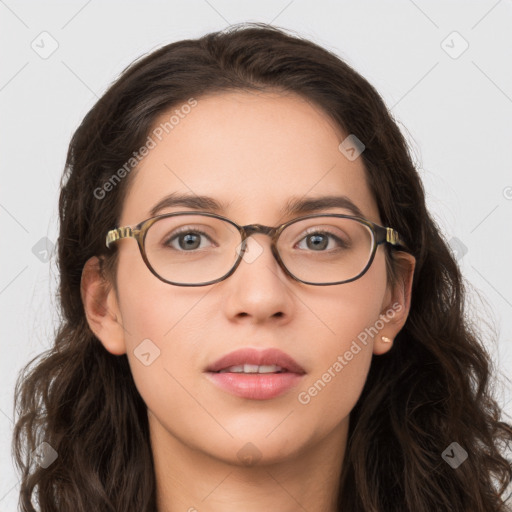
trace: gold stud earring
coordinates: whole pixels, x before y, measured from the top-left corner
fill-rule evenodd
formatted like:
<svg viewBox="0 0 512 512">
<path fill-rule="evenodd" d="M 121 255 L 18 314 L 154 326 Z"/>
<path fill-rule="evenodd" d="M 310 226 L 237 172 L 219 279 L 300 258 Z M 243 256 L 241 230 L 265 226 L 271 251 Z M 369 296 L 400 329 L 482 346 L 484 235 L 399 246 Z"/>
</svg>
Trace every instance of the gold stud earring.
<svg viewBox="0 0 512 512">
<path fill-rule="evenodd" d="M 391 343 L 392 341 L 393 340 L 385 336 L 382 336 L 381 338 L 383 342 L 387 343 Z"/>
</svg>

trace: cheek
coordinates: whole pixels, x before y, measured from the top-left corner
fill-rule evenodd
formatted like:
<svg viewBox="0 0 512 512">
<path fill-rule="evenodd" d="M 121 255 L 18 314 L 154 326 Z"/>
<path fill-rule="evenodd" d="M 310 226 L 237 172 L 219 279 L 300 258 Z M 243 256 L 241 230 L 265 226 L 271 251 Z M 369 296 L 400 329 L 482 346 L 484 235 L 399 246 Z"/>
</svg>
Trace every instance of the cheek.
<svg viewBox="0 0 512 512">
<path fill-rule="evenodd" d="M 126 339 L 126 350 L 133 378 L 138 391 L 150 412 L 170 431 L 183 422 L 188 426 L 183 431 L 190 430 L 190 435 L 194 434 L 193 426 L 203 424 L 205 420 L 203 410 L 195 405 L 191 397 L 196 395 L 197 363 L 201 354 L 201 344 L 197 342 L 196 332 L 206 328 L 194 321 L 194 306 L 200 302 L 201 296 L 191 296 L 189 290 L 176 290 L 154 278 L 155 283 L 149 284 L 142 293 L 136 293 L 135 285 L 130 291 L 126 290 L 125 299 L 122 307 L 123 315 L 128 315 Z"/>
<path fill-rule="evenodd" d="M 322 422 L 317 428 L 321 430 L 329 431 L 349 416 L 363 389 L 371 362 L 372 354 L 371 347 L 360 344 L 330 355 L 329 361 L 324 365 L 321 370 L 310 375 L 308 380 L 299 391 L 297 398 L 301 413 L 304 417 L 315 418 L 322 418 Z"/>
<path fill-rule="evenodd" d="M 168 285 L 152 274 L 145 264 L 135 243 L 120 255 L 117 276 L 120 304 L 125 330 L 125 338 L 127 342 L 127 349 L 133 349 L 145 338 L 155 339 L 155 344 L 164 337 L 173 327 L 179 319 L 185 315 L 194 306 L 194 298 L 197 302 L 197 292 L 190 289 Z"/>
<path fill-rule="evenodd" d="M 317 294 L 318 300 L 314 302 L 324 325 L 319 325 L 315 343 L 311 348 L 315 355 L 311 359 L 313 367 L 297 398 L 298 403 L 312 414 L 324 414 L 327 422 L 334 424 L 348 415 L 357 401 L 364 386 L 372 358 L 375 329 L 376 324 L 379 320 L 386 290 L 385 260 L 383 255 L 377 255 L 372 265 L 366 274 L 358 280 L 332 288 L 328 293 Z"/>
<path fill-rule="evenodd" d="M 384 254 L 378 252 L 369 270 L 360 278 L 349 283 L 327 287 L 314 287 L 304 296 L 304 300 L 313 314 L 318 319 L 317 334 L 318 339 L 330 340 L 329 346 L 342 351 L 354 339 L 367 328 L 375 324 L 383 310 L 387 286 L 385 262 Z"/>
<path fill-rule="evenodd" d="M 158 393 L 173 387 L 176 383 L 171 377 L 175 372 L 176 361 L 186 362 L 190 357 L 195 346 L 187 342 L 187 337 L 194 328 L 190 323 L 191 313 L 205 291 L 171 286 L 159 280 L 148 270 L 135 246 L 132 251 L 126 251 L 120 258 L 117 278 L 124 334 L 126 352 L 137 388 L 148 406 Z M 186 369 L 188 365 L 182 365 L 182 369 Z"/>
</svg>

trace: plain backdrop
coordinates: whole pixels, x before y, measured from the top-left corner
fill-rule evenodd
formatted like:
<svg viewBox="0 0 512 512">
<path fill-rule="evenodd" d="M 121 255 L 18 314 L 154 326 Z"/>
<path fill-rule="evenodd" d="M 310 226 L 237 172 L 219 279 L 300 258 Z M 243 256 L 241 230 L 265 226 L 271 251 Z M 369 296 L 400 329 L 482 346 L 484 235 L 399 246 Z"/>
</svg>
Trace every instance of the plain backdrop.
<svg viewBox="0 0 512 512">
<path fill-rule="evenodd" d="M 52 247 L 57 237 L 57 204 L 60 178 L 70 137 L 86 113 L 123 69 L 138 57 L 169 42 L 198 36 L 242 21 L 263 21 L 294 31 L 337 53 L 372 83 L 379 91 L 409 141 L 427 192 L 428 205 L 459 261 L 474 306 L 470 313 L 488 331 L 487 323 L 495 327 L 497 337 L 486 344 L 502 374 L 512 369 L 512 175 L 511 171 L 512 141 L 512 4 L 508 1 L 345 1 L 261 0 L 257 2 L 218 0 L 124 2 L 91 0 L 51 2 L 0 0 L 0 40 L 2 60 L 0 70 L 0 141 L 1 153 L 0 220 L 1 224 L 0 309 L 1 313 L 0 402 L 0 512 L 16 510 L 18 482 L 11 460 L 10 447 L 13 418 L 13 390 L 17 373 L 30 359 L 50 346 L 57 318 L 55 288 L 57 272 Z M 511 413 L 511 388 L 500 384 L 495 391 L 506 412 Z"/>
</svg>

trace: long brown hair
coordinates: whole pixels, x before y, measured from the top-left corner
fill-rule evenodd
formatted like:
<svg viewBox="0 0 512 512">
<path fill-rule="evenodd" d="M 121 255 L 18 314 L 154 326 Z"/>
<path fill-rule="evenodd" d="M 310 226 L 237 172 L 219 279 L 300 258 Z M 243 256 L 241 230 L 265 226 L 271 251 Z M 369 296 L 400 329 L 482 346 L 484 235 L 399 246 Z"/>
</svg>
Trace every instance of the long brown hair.
<svg viewBox="0 0 512 512">
<path fill-rule="evenodd" d="M 102 259 L 106 277 L 113 278 L 117 252 L 105 250 L 105 233 L 117 225 L 131 174 L 117 172 L 146 141 L 158 115 L 209 92 L 243 90 L 294 92 L 323 110 L 347 134 L 355 134 L 366 146 L 361 158 L 383 223 L 398 230 L 412 249 L 416 262 L 410 314 L 391 351 L 373 359 L 365 387 L 351 415 L 349 436 L 340 485 L 338 510 L 355 512 L 414 511 L 496 512 L 507 510 L 504 495 L 512 478 L 512 468 L 502 452 L 512 444 L 512 426 L 500 420 L 500 410 L 491 393 L 491 359 L 483 347 L 481 334 L 469 323 L 464 311 L 464 284 L 458 266 L 425 205 L 424 191 L 405 140 L 378 93 L 366 80 L 334 54 L 305 39 L 267 24 L 242 24 L 196 39 L 171 43 L 130 65 L 82 120 L 70 143 L 59 201 L 60 233 L 58 240 L 59 294 L 62 320 L 52 349 L 30 362 L 19 376 L 16 389 L 17 420 L 13 442 L 16 461 L 21 474 L 20 507 L 25 512 L 34 510 L 34 499 L 42 512 L 123 511 L 154 512 L 156 508 L 154 471 L 149 439 L 146 407 L 134 384 L 126 357 L 109 354 L 88 327 L 80 294 L 81 273 L 86 261 L 95 254 Z M 54 449 L 58 457 L 46 468 L 34 463 L 32 453 L 44 442 Z M 455 441 L 469 456 L 456 470 L 441 455 Z"/>
</svg>

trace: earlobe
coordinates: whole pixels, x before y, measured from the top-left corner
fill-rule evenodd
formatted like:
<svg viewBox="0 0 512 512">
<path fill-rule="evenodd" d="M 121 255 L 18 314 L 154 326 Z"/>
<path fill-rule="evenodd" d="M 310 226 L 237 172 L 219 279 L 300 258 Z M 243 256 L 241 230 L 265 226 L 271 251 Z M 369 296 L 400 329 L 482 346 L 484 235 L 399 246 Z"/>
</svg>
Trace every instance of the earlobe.
<svg viewBox="0 0 512 512">
<path fill-rule="evenodd" d="M 120 355 L 126 353 L 124 334 L 124 329 L 122 323 L 122 319 L 115 294 L 115 291 L 112 284 L 108 282 L 102 274 L 100 266 L 100 260 L 96 256 L 89 259 L 84 266 L 81 279 L 81 295 L 87 320 L 90 328 L 103 345 L 107 351 L 115 355 Z"/>
<path fill-rule="evenodd" d="M 373 353 L 377 355 L 383 354 L 387 352 L 392 348 L 394 340 L 406 322 L 410 309 L 413 278 L 416 260 L 410 253 L 400 252 L 395 255 L 396 278 L 389 288 L 380 316 L 382 320 L 383 326 L 381 330 L 374 340 Z"/>
</svg>

